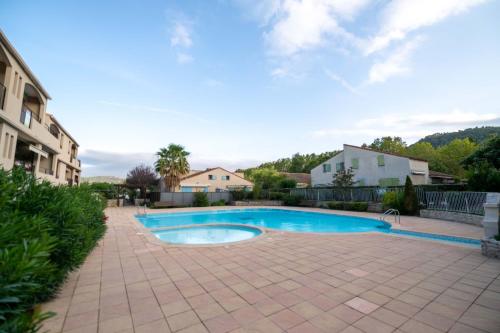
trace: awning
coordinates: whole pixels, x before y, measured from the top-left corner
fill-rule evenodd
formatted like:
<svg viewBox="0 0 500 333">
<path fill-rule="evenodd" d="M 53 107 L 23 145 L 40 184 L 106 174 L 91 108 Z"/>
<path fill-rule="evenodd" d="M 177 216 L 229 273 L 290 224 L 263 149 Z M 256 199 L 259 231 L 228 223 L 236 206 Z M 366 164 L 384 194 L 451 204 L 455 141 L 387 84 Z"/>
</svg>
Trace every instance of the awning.
<svg viewBox="0 0 500 333">
<path fill-rule="evenodd" d="M 42 156 L 46 158 L 48 157 L 48 153 L 44 151 L 43 150 L 36 147 L 37 146 L 29 145 L 29 150 L 30 150 L 36 153 L 41 156 Z"/>
</svg>

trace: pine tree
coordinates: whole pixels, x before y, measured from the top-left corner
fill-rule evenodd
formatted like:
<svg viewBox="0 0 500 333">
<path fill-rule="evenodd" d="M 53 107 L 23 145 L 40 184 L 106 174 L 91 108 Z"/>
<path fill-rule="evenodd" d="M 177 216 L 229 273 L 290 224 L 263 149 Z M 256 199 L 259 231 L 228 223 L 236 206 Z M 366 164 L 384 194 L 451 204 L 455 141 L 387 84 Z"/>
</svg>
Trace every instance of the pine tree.
<svg viewBox="0 0 500 333">
<path fill-rule="evenodd" d="M 418 204 L 418 200 L 415 189 L 409 176 L 407 176 L 406 179 L 405 183 L 404 196 L 403 207 L 406 214 L 412 215 L 416 215 L 418 212 L 419 205 Z"/>
</svg>

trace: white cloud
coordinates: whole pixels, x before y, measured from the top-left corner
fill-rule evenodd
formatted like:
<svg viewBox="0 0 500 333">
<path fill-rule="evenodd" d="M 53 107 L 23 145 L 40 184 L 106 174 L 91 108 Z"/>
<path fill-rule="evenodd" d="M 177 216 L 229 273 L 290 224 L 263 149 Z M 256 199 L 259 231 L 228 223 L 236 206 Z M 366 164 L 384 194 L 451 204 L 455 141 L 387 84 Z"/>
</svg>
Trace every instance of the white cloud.
<svg viewBox="0 0 500 333">
<path fill-rule="evenodd" d="M 151 152 L 133 152 L 127 153 L 106 151 L 90 149 L 84 149 L 79 152 L 79 157 L 82 161 L 82 175 L 86 177 L 93 176 L 110 176 L 125 177 L 128 171 L 140 164 L 153 165 L 156 159 L 155 153 Z M 201 170 L 211 167 L 220 166 L 228 170 L 235 170 L 239 168 L 246 168 L 258 165 L 264 161 L 260 160 L 225 158 L 216 158 L 209 156 L 205 156 L 200 154 L 192 153 L 188 158 L 191 168 L 195 170 Z"/>
<path fill-rule="evenodd" d="M 411 32 L 424 27 L 432 25 L 445 19 L 450 16 L 457 15 L 466 12 L 471 8 L 488 0 L 393 0 L 383 9 L 381 27 L 379 31 L 368 43 L 365 52 L 369 54 L 386 48 L 392 41 L 405 39 L 407 35 Z"/>
<path fill-rule="evenodd" d="M 190 26 L 188 23 L 182 22 L 175 22 L 172 32 L 170 42 L 171 40 L 171 46 L 175 47 L 177 46 L 187 48 L 191 47 L 193 44 L 190 31 Z"/>
<path fill-rule="evenodd" d="M 325 74 L 331 79 L 337 82 L 346 89 L 352 93 L 356 94 L 360 94 L 359 93 L 355 87 L 354 87 L 342 77 L 328 70 L 325 70 Z"/>
<path fill-rule="evenodd" d="M 436 132 L 461 130 L 466 126 L 475 126 L 500 125 L 500 113 L 486 113 L 466 112 L 459 109 L 455 109 L 447 113 L 433 113 L 425 112 L 409 114 L 404 113 L 383 115 L 379 117 L 363 119 L 354 124 L 349 128 L 327 128 L 314 131 L 311 133 L 314 138 L 350 138 L 354 140 L 361 136 L 366 136 L 374 138 L 388 135 L 393 136 L 399 136 L 409 141 L 416 140 L 422 137 Z"/>
<path fill-rule="evenodd" d="M 179 52 L 178 54 L 177 52 L 177 62 L 180 64 L 187 64 L 193 62 L 194 58 L 189 54 L 183 52 Z"/>
<path fill-rule="evenodd" d="M 351 20 L 355 14 L 369 2 L 366 0 L 343 0 L 339 1 L 331 0 L 283 0 L 280 6 L 274 7 L 272 26 L 269 31 L 264 34 L 266 41 L 270 47 L 272 54 L 278 56 L 290 56 L 299 52 L 316 48 L 332 42 L 330 38 L 334 36 L 346 39 L 355 39 L 355 37 L 343 29 L 338 22 L 342 20 Z"/>
<path fill-rule="evenodd" d="M 403 45 L 396 48 L 393 53 L 388 56 L 384 61 L 373 64 L 369 72 L 368 83 L 378 83 L 385 82 L 389 78 L 393 76 L 399 76 L 407 74 L 411 72 L 411 69 L 409 65 L 409 58 L 414 50 L 416 49 L 423 39 L 422 37 L 417 37 L 412 40 L 405 43 Z"/>
</svg>

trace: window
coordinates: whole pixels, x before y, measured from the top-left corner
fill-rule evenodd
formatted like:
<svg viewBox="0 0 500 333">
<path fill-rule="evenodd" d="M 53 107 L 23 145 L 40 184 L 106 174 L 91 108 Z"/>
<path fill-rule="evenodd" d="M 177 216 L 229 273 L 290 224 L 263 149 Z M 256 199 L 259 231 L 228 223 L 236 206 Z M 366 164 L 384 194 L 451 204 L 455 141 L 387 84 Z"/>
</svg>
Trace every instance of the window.
<svg viewBox="0 0 500 333">
<path fill-rule="evenodd" d="M 15 96 L 17 85 L 18 77 L 18 73 L 16 72 L 15 71 L 15 75 L 12 87 L 12 94 L 14 94 Z"/>
<path fill-rule="evenodd" d="M 337 172 L 340 171 L 344 170 L 345 168 L 344 162 L 338 162 L 340 163 L 336 163 L 336 170 Z"/>
<path fill-rule="evenodd" d="M 9 141 L 9 135 L 7 132 L 5 135 L 5 141 L 4 146 L 3 157 L 6 158 L 8 157 L 7 152 Z"/>
<path fill-rule="evenodd" d="M 208 179 L 211 180 L 215 180 L 218 178 L 214 175 L 208 175 Z"/>
<path fill-rule="evenodd" d="M 384 155 L 378 155 L 377 158 L 378 166 L 384 166 L 385 164 L 385 162 Z"/>
<path fill-rule="evenodd" d="M 331 172 L 331 164 L 323 164 L 323 173 Z"/>
<path fill-rule="evenodd" d="M 12 134 L 10 137 L 10 141 L 8 155 L 7 157 L 10 159 L 14 158 L 13 157 L 13 151 L 14 137 Z"/>
<path fill-rule="evenodd" d="M 17 94 L 17 98 L 20 98 L 21 94 L 22 84 L 22 77 L 19 77 L 18 87 Z"/>
<path fill-rule="evenodd" d="M 24 105 L 21 111 L 20 122 L 26 126 L 26 127 L 30 127 L 31 122 L 32 114 L 31 110 Z"/>
<path fill-rule="evenodd" d="M 396 186 L 400 185 L 399 180 L 399 178 L 380 178 L 379 181 L 379 186 L 383 187 Z"/>
<path fill-rule="evenodd" d="M 221 180 L 228 181 L 230 180 L 230 176 L 228 175 L 223 175 L 222 177 L 221 175 Z"/>
<path fill-rule="evenodd" d="M 358 158 L 354 158 L 351 160 L 352 168 L 355 169 L 359 169 L 359 160 Z"/>
</svg>

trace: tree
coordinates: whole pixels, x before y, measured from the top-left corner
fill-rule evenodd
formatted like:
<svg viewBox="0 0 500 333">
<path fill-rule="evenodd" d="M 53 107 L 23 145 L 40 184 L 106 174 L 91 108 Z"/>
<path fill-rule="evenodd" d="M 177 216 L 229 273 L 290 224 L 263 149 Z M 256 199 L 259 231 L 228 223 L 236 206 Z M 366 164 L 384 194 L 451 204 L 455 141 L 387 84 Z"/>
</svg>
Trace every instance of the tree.
<svg viewBox="0 0 500 333">
<path fill-rule="evenodd" d="M 246 175 L 251 180 L 255 183 L 254 184 L 263 189 L 267 189 L 278 188 L 280 181 L 284 179 L 285 177 L 279 173 L 279 172 L 272 168 L 257 168 L 259 169 L 254 169 Z M 255 185 L 254 188 L 255 190 Z"/>
<path fill-rule="evenodd" d="M 415 215 L 418 211 L 419 206 L 418 203 L 418 199 L 413 185 L 410 177 L 408 175 L 406 178 L 404 192 L 403 206 L 405 213 L 412 215 Z"/>
<path fill-rule="evenodd" d="M 142 164 L 137 166 L 128 172 L 126 179 L 126 184 L 140 189 L 141 198 L 145 197 L 147 187 L 153 186 L 157 184 L 158 182 L 157 176 L 155 172 L 152 167 Z"/>
<path fill-rule="evenodd" d="M 462 165 L 466 167 L 468 179 L 468 186 L 471 190 L 482 191 L 498 191 L 500 187 L 500 136 L 494 136 L 494 137 L 482 144 L 480 148 L 475 151 L 465 159 L 463 160 Z"/>
<path fill-rule="evenodd" d="M 362 147 L 376 150 L 388 153 L 400 154 L 404 154 L 407 146 L 405 141 L 403 141 L 401 137 L 397 137 L 385 136 L 387 137 L 378 138 L 373 141 L 370 145 L 364 144 L 363 143 Z"/>
<path fill-rule="evenodd" d="M 486 162 L 495 168 L 500 169 L 500 136 L 495 136 L 485 142 L 473 153 L 463 160 L 462 165 L 466 167 L 471 166 L 479 162 L 484 161 Z"/>
<path fill-rule="evenodd" d="M 190 167 L 187 158 L 190 153 L 186 151 L 183 146 L 171 143 L 167 148 L 161 148 L 156 154 L 158 158 L 155 164 L 155 170 L 163 177 L 165 185 L 168 191 L 173 192 L 178 187 L 183 176 L 189 173 Z"/>
<path fill-rule="evenodd" d="M 477 149 L 477 145 L 468 139 L 455 139 L 448 144 L 437 149 L 437 158 L 436 163 L 439 167 L 439 171 L 447 173 L 463 178 L 465 177 L 465 170 L 461 163 L 470 155 Z"/>
<path fill-rule="evenodd" d="M 333 185 L 337 187 L 346 187 L 353 186 L 355 182 L 354 181 L 354 174 L 352 168 L 348 168 L 350 169 L 345 169 L 337 171 L 335 175 L 333 177 Z"/>
</svg>

